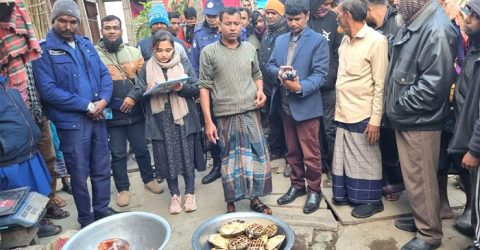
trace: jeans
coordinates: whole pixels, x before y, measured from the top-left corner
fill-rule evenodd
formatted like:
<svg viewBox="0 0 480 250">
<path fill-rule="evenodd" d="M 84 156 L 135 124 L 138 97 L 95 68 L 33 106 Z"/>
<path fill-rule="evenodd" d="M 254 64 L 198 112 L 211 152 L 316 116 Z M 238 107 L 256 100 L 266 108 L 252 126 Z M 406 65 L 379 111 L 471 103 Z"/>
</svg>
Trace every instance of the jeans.
<svg viewBox="0 0 480 250">
<path fill-rule="evenodd" d="M 114 181 L 118 192 L 124 191 L 128 191 L 130 185 L 127 170 L 127 161 L 128 157 L 127 146 L 127 139 L 135 155 L 135 158 L 140 171 L 141 178 L 144 183 L 148 183 L 154 179 L 150 155 L 145 140 L 145 125 L 144 120 L 136 123 L 128 125 L 111 127 L 108 128 L 109 138 L 110 136 L 109 144 L 112 157 L 111 161 L 111 165 Z"/>
</svg>

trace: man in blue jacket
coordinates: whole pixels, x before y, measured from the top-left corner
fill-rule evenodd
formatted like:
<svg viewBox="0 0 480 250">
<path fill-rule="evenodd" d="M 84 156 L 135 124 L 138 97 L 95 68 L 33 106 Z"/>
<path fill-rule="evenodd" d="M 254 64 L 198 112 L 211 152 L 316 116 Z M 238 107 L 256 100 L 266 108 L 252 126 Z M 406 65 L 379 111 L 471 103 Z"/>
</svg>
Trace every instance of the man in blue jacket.
<svg viewBox="0 0 480 250">
<path fill-rule="evenodd" d="M 115 213 L 108 205 L 110 201 L 110 164 L 107 133 L 103 112 L 112 94 L 112 80 L 107 69 L 101 61 L 95 49 L 90 41 L 83 37 L 76 35 L 80 21 L 80 12 L 76 3 L 71 0 L 57 0 L 53 7 L 51 17 L 53 28 L 48 33 L 45 41 L 41 42 L 43 57 L 33 62 L 33 68 L 38 90 L 43 101 L 48 115 L 51 120 L 57 127 L 61 145 L 61 150 L 64 154 L 67 169 L 71 176 L 72 191 L 78 213 L 78 221 L 83 228 L 94 221 Z M 91 202 L 86 180 L 90 177 L 92 189 L 92 200 Z M 93 214 L 90 212 L 93 205 Z"/>
<path fill-rule="evenodd" d="M 286 159 L 292 168 L 292 172 L 290 177 L 291 185 L 287 193 L 278 199 L 277 203 L 281 205 L 291 203 L 299 196 L 305 195 L 308 191 L 308 196 L 303 211 L 305 213 L 312 213 L 318 209 L 321 197 L 321 158 L 319 134 L 320 124 L 319 119 L 323 114 L 322 98 L 320 87 L 325 83 L 329 65 L 329 50 L 327 40 L 321 35 L 308 28 L 307 23 L 309 15 L 309 8 L 307 1 L 289 0 L 285 5 L 287 20 L 291 32 L 282 35 L 277 38 L 275 47 L 270 59 L 266 66 L 266 73 L 272 79 L 279 79 L 280 83 L 275 86 L 272 93 L 272 109 L 277 108 L 281 110 L 287 149 Z M 307 181 L 308 190 L 304 186 Z M 274 101 L 280 97 L 280 102 Z M 296 76 L 292 73 L 296 69 Z M 282 105 L 274 105 L 278 103 Z"/>
</svg>

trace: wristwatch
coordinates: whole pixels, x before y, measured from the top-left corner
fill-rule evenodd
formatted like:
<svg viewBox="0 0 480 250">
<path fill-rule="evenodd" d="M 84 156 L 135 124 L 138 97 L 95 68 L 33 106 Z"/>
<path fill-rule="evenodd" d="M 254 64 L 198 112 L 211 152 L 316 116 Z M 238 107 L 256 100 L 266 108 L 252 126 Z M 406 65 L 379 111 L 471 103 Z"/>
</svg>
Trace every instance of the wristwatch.
<svg viewBox="0 0 480 250">
<path fill-rule="evenodd" d="M 94 113 L 96 109 L 96 107 L 91 101 L 88 105 L 87 109 L 88 113 Z"/>
</svg>

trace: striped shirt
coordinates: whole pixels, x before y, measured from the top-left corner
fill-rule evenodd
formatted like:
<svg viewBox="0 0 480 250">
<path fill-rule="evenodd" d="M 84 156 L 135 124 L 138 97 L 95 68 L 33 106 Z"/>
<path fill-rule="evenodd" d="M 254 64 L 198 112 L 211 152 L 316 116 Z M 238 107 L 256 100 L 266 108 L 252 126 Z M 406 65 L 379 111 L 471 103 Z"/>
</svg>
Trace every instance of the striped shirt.
<svg viewBox="0 0 480 250">
<path fill-rule="evenodd" d="M 200 58 L 199 83 L 200 88 L 210 89 L 211 93 L 212 103 L 214 115 L 218 117 L 238 114 L 257 109 L 255 103 L 257 88 L 254 80 L 262 79 L 262 74 L 260 70 L 257 56 L 255 48 L 249 42 L 242 42 L 236 49 L 231 49 L 225 46 L 219 41 L 218 41 L 207 46 L 202 50 Z"/>
</svg>

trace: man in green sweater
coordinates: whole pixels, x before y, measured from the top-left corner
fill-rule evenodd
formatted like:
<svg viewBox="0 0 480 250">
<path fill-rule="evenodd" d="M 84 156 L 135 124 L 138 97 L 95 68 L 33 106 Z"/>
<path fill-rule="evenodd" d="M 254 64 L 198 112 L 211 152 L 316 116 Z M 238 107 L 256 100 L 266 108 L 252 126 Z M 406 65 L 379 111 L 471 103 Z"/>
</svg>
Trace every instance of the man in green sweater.
<svg viewBox="0 0 480 250">
<path fill-rule="evenodd" d="M 271 214 L 271 209 L 262 203 L 258 197 L 270 194 L 272 190 L 272 185 L 270 163 L 268 152 L 261 125 L 259 108 L 265 105 L 266 97 L 263 91 L 263 81 L 255 49 L 250 43 L 240 41 L 240 36 L 242 27 L 240 11 L 236 8 L 226 8 L 220 14 L 220 29 L 222 36 L 220 40 L 205 47 L 201 53 L 199 74 L 200 100 L 205 122 L 205 133 L 209 141 L 219 145 L 222 150 L 222 165 L 221 169 L 224 194 L 228 212 L 236 212 L 234 202 L 243 199 L 251 199 L 250 207 L 254 211 L 262 213 Z M 213 113 L 218 119 L 218 127 L 213 123 L 210 111 L 210 97 L 212 101 Z"/>
</svg>

